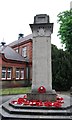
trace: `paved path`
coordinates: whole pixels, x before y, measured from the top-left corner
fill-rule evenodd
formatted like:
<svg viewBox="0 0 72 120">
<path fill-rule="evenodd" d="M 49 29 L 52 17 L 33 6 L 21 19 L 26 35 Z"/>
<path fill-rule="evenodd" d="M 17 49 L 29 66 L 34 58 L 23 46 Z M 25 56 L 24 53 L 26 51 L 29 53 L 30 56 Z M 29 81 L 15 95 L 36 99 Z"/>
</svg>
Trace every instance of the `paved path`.
<svg viewBox="0 0 72 120">
<path fill-rule="evenodd" d="M 17 96 L 19 95 L 2 95 L 4 96 L 0 96 L 0 105 L 12 98 Z"/>
<path fill-rule="evenodd" d="M 61 94 L 70 96 L 70 91 L 61 91 L 57 92 L 57 94 Z"/>
</svg>

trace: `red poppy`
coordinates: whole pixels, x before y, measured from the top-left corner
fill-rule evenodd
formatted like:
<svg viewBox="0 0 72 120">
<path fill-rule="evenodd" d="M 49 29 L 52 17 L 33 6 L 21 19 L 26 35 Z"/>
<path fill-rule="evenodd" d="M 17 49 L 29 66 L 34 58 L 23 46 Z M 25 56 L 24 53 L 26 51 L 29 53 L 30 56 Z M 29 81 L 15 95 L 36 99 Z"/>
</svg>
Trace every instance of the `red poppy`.
<svg viewBox="0 0 72 120">
<path fill-rule="evenodd" d="M 30 103 L 28 100 L 26 101 L 24 101 L 24 105 L 29 105 Z"/>
<path fill-rule="evenodd" d="M 64 101 L 62 100 L 57 100 L 58 103 L 64 103 Z"/>
<path fill-rule="evenodd" d="M 14 100 L 10 102 L 13 104 L 17 104 L 17 100 Z"/>
<path fill-rule="evenodd" d="M 18 98 L 17 104 L 18 103 L 19 104 L 23 104 L 24 102 L 24 98 Z"/>
<path fill-rule="evenodd" d="M 27 95 L 26 94 L 22 97 L 25 99 L 27 99 Z"/>
<path fill-rule="evenodd" d="M 57 107 L 61 107 L 61 103 L 57 102 L 54 102 L 54 106 Z"/>
<path fill-rule="evenodd" d="M 44 106 L 48 106 L 47 107 L 49 106 L 49 102 L 47 100 L 45 103 L 44 101 Z"/>
<path fill-rule="evenodd" d="M 43 106 L 43 102 L 41 101 L 37 101 L 36 104 L 36 106 Z"/>
<path fill-rule="evenodd" d="M 40 86 L 38 89 L 38 92 L 41 93 L 45 93 L 46 91 L 45 87 L 44 86 Z"/>
<path fill-rule="evenodd" d="M 34 101 L 30 101 L 29 105 L 34 106 L 36 106 L 36 102 Z"/>
<path fill-rule="evenodd" d="M 57 95 L 57 100 L 63 100 L 63 98 L 58 96 Z"/>
</svg>

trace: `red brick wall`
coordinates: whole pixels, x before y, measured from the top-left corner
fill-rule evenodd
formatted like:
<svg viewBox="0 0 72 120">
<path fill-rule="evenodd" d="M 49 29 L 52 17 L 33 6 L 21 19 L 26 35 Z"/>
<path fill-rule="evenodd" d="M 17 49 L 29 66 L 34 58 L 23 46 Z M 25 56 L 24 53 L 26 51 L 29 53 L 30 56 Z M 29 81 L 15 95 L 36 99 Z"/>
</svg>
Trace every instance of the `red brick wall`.
<svg viewBox="0 0 72 120">
<path fill-rule="evenodd" d="M 22 55 L 22 49 L 23 47 L 27 47 L 27 57 L 31 63 L 32 61 L 32 41 L 28 41 L 30 42 L 25 42 L 24 44 L 24 42 L 18 46 L 14 46 L 12 47 L 14 50 L 19 49 L 19 54 Z"/>
<path fill-rule="evenodd" d="M 12 83 L 12 86 L 14 84 L 18 84 L 20 86 L 24 85 L 24 83 L 26 80 L 26 62 L 24 63 L 11 62 L 8 60 L 9 61 L 5 61 L 3 60 L 2 62 L 0 58 L 0 60 L 0 65 L 1 63 L 0 67 L 1 65 L 0 72 L 0 77 L 1 75 L 1 71 L 2 65 L 4 67 L 8 67 L 6 68 L 11 67 L 12 67 L 12 81 L 10 82 L 10 81 L 11 80 L 7 80 L 5 81 L 5 80 L 1 83 L 3 83 L 3 86 L 7 86 L 5 85 L 8 84 L 9 83 L 9 84 Z M 27 40 L 29 41 L 26 41 L 18 45 L 14 46 L 11 47 L 15 50 L 18 48 L 19 50 L 19 54 L 22 55 L 22 49 L 23 47 L 27 47 L 27 57 L 29 61 L 29 65 L 28 63 L 30 70 L 30 82 L 32 79 L 32 40 Z M 25 70 L 24 75 L 24 77 L 25 75 L 24 80 L 16 80 L 15 77 L 16 73 L 15 75 L 16 68 L 24 68 Z M 8 81 L 9 81 L 8 83 L 6 81 Z M 26 83 L 25 84 L 26 86 Z"/>
<path fill-rule="evenodd" d="M 27 56 L 29 60 L 30 73 L 30 80 L 32 80 L 32 40 L 28 40 L 30 41 L 24 42 L 18 46 L 14 46 L 12 47 L 15 51 L 18 47 L 19 51 L 19 54 L 22 55 L 22 49 L 23 47 L 27 47 Z"/>
<path fill-rule="evenodd" d="M 26 63 L 22 63 L 24 64 L 15 62 L 12 63 L 8 61 L 9 62 L 2 61 L 2 66 L 7 68 L 10 67 L 12 68 L 12 79 L 15 79 L 16 76 L 15 75 L 16 68 L 20 68 L 18 69 L 24 68 L 24 79 L 26 79 Z"/>
</svg>

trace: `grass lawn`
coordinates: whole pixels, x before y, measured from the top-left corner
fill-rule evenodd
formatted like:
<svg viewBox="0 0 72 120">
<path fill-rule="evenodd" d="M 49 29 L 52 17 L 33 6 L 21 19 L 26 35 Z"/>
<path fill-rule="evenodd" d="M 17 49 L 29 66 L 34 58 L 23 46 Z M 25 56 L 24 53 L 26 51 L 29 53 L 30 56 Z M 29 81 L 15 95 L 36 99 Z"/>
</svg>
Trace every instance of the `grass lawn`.
<svg viewBox="0 0 72 120">
<path fill-rule="evenodd" d="M 27 93 L 31 91 L 31 87 L 22 87 L 20 88 L 10 88 L 4 89 L 0 89 L 0 95 L 5 95 L 16 94 L 20 94 Z"/>
<path fill-rule="evenodd" d="M 4 89 L 0 89 L 0 95 L 5 95 L 18 94 L 22 94 L 27 93 L 31 91 L 31 87 L 19 87 L 17 88 L 10 88 Z M 57 91 L 56 90 L 57 94 L 62 94 L 70 96 L 70 91 Z"/>
</svg>

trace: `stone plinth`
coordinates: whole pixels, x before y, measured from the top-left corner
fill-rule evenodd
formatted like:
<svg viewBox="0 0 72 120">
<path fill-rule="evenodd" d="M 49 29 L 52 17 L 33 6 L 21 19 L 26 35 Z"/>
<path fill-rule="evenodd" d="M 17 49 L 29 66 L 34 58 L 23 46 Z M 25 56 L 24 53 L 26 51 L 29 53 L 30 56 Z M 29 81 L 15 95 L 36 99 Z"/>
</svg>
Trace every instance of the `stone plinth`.
<svg viewBox="0 0 72 120">
<path fill-rule="evenodd" d="M 36 100 L 49 101 L 56 101 L 56 92 L 54 91 L 50 92 L 52 91 L 45 93 L 36 93 L 38 92 L 27 93 L 28 99 L 29 100 Z"/>
</svg>

